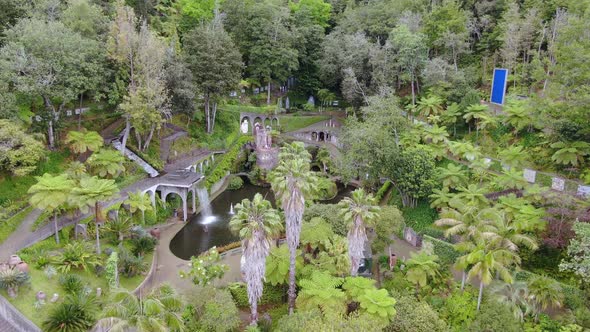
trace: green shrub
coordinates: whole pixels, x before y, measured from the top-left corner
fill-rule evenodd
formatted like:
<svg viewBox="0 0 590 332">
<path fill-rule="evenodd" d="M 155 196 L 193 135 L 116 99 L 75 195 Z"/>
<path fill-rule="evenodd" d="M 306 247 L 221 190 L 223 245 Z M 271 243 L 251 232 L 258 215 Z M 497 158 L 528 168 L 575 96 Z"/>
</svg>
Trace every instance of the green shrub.
<svg viewBox="0 0 590 332">
<path fill-rule="evenodd" d="M 233 176 L 229 183 L 228 188 L 230 190 L 236 190 L 242 188 L 244 184 L 244 182 L 241 177 L 237 176 L 234 177 Z"/>
<path fill-rule="evenodd" d="M 445 264 L 454 264 L 457 258 L 461 256 L 461 253 L 457 251 L 451 243 L 434 238 L 428 235 L 423 235 L 423 242 L 429 241 L 433 244 L 434 254 L 438 256 L 441 262 Z"/>
<path fill-rule="evenodd" d="M 442 317 L 450 326 L 454 331 L 464 331 L 471 323 L 475 317 L 477 304 L 475 295 L 468 291 L 455 291 L 444 301 L 443 306 L 439 311 Z"/>
<path fill-rule="evenodd" d="M 346 236 L 348 232 L 348 228 L 347 224 L 345 220 L 339 216 L 340 208 L 335 204 L 313 204 L 305 209 L 304 214 L 304 220 L 310 220 L 315 217 L 319 217 L 323 219 L 331 225 L 333 230 L 337 235 Z"/>
<path fill-rule="evenodd" d="M 190 317 L 187 326 L 187 331 L 213 331 L 217 332 L 232 331 L 236 330 L 241 322 L 238 309 L 233 301 L 230 293 L 226 290 L 218 289 L 211 287 L 197 287 L 191 289 L 188 295 Z"/>
<path fill-rule="evenodd" d="M 398 300 L 395 306 L 397 314 L 390 325 L 384 330 L 387 332 L 404 332 L 408 331 L 419 332 L 443 332 L 448 330 L 447 325 L 431 307 L 426 303 L 418 301 L 412 296 L 401 296 Z"/>
<path fill-rule="evenodd" d="M 246 135 L 248 136 L 240 136 L 239 138 L 222 157 L 220 161 L 215 165 L 213 169 L 208 172 L 206 179 L 205 186 L 209 189 L 217 182 L 227 175 L 228 172 L 232 172 L 236 170 L 235 160 L 237 160 L 238 156 L 242 149 L 243 145 L 253 140 L 252 136 Z"/>
<path fill-rule="evenodd" d="M 374 197 L 375 197 L 376 201 L 379 202 L 383 199 L 384 196 L 391 187 L 392 183 L 388 180 L 387 180 L 376 193 Z"/>
<path fill-rule="evenodd" d="M 146 254 L 153 252 L 156 245 L 157 241 L 156 239 L 150 236 L 141 236 L 143 237 L 133 238 L 130 241 L 132 248 L 132 253 L 136 256 L 142 257 Z"/>
<path fill-rule="evenodd" d="M 558 282 L 561 287 L 562 291 L 564 295 L 564 306 L 572 310 L 576 310 L 582 308 L 587 308 L 586 296 L 582 290 L 575 286 L 559 282 Z M 515 281 L 525 281 L 532 280 L 540 275 L 525 270 L 521 270 L 516 272 L 514 277 Z"/>
<path fill-rule="evenodd" d="M 517 321 L 510 309 L 504 304 L 494 300 L 489 301 L 484 301 L 477 315 L 469 327 L 469 331 L 478 332 L 515 332 L 522 331 L 522 327 L 519 321 Z"/>
<path fill-rule="evenodd" d="M 84 284 L 82 280 L 78 275 L 72 274 L 67 274 L 61 276 L 59 281 L 60 285 L 64 291 L 68 294 L 74 295 L 81 294 L 84 288 Z"/>
<path fill-rule="evenodd" d="M 381 252 L 392 243 L 391 236 L 392 233 L 398 235 L 402 233 L 405 226 L 405 220 L 400 210 L 395 206 L 383 206 L 380 212 L 374 228 L 376 236 L 372 242 L 371 245 L 373 252 Z"/>
<path fill-rule="evenodd" d="M 262 296 L 259 301 L 259 305 L 272 304 L 279 304 L 283 302 L 284 295 L 286 294 L 286 289 L 281 285 L 274 286 L 270 284 L 265 284 L 263 290 Z M 240 282 L 231 284 L 228 288 L 236 305 L 241 308 L 245 308 L 250 306 L 247 293 L 247 289 L 246 284 Z"/>
<path fill-rule="evenodd" d="M 408 227 L 412 227 L 416 232 L 421 233 L 425 229 L 432 226 L 434 222 L 438 217 L 438 214 L 436 210 L 430 207 L 429 202 L 425 200 L 421 200 L 415 208 L 403 208 L 402 211 L 405 218 L 406 223 Z"/>
<path fill-rule="evenodd" d="M 77 269 L 86 270 L 99 264 L 100 261 L 98 256 L 94 253 L 94 249 L 86 242 L 73 242 L 65 245 L 60 255 L 56 257 L 53 264 L 57 266 L 57 270 L 63 273 L 67 273 L 72 269 Z"/>
<path fill-rule="evenodd" d="M 135 256 L 125 249 L 121 249 L 119 255 L 119 261 L 118 266 L 119 272 L 123 274 L 127 277 L 130 278 L 139 274 L 147 270 L 147 264 L 143 261 L 142 257 Z"/>
<path fill-rule="evenodd" d="M 338 190 L 335 182 L 327 178 L 323 177 L 318 177 L 317 183 L 317 191 L 314 196 L 314 199 L 321 200 L 327 200 L 332 198 L 336 196 L 338 192 Z"/>
</svg>

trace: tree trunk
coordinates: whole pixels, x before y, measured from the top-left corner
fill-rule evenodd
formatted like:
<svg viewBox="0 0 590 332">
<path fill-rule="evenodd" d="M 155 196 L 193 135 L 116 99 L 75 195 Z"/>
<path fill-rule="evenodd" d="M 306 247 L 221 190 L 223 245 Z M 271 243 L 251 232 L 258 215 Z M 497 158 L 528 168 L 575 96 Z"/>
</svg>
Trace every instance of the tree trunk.
<svg viewBox="0 0 590 332">
<path fill-rule="evenodd" d="M 270 79 L 269 79 L 267 87 L 267 105 L 270 105 L 271 91 L 271 83 Z"/>
<path fill-rule="evenodd" d="M 412 105 L 415 105 L 415 87 L 413 77 L 411 80 L 411 85 L 412 101 Z"/>
<path fill-rule="evenodd" d="M 149 134 L 143 146 L 143 147 L 142 151 L 146 151 L 149 146 L 150 143 L 152 139 L 154 131 L 155 131 L 155 127 L 153 124 L 150 130 Z"/>
<path fill-rule="evenodd" d="M 100 205 L 98 201 L 95 204 L 95 215 L 96 243 L 96 250 L 98 255 L 102 254 L 101 253 L 100 243 L 99 234 L 99 228 L 100 218 L 99 216 L 101 212 L 100 211 Z"/>
<path fill-rule="evenodd" d="M 209 135 L 211 133 L 210 122 L 210 100 L 208 94 L 205 98 L 205 111 L 206 127 L 206 131 Z"/>
<path fill-rule="evenodd" d="M 466 278 L 466 271 L 464 270 L 463 269 L 462 274 L 461 287 L 461 291 L 465 290 L 464 289 Z"/>
<path fill-rule="evenodd" d="M 253 301 L 253 303 L 251 303 L 251 324 L 249 325 L 256 326 L 257 324 L 258 317 L 257 306 L 257 301 Z"/>
<path fill-rule="evenodd" d="M 211 118 L 211 132 L 213 132 L 214 131 L 216 115 L 218 103 L 216 102 L 213 103 L 213 108 Z"/>
<path fill-rule="evenodd" d="M 57 211 L 54 211 L 53 221 L 54 225 L 55 239 L 57 244 L 59 244 L 60 243 L 58 231 L 57 216 Z"/>
<path fill-rule="evenodd" d="M 48 123 L 48 142 L 50 150 L 55 148 L 54 135 L 53 125 L 53 121 L 51 118 Z M 53 116 L 53 114 L 50 115 Z"/>
<path fill-rule="evenodd" d="M 145 210 L 141 210 L 142 216 L 142 225 L 145 225 Z"/>
<path fill-rule="evenodd" d="M 83 97 L 83 93 L 81 93 L 80 96 L 80 103 L 79 105 L 80 111 L 78 115 L 78 130 L 82 129 L 81 128 L 81 124 L 82 108 Z"/>
<path fill-rule="evenodd" d="M 289 282 L 288 299 L 289 315 L 293 314 L 295 305 L 296 293 L 295 294 L 296 288 L 295 280 L 296 260 L 296 248 L 292 248 L 289 246 L 290 257 L 289 276 Z"/>
<path fill-rule="evenodd" d="M 136 138 L 138 149 L 140 151 L 142 151 L 142 139 L 140 134 L 136 127 L 134 130 L 134 131 Z"/>
<path fill-rule="evenodd" d="M 126 116 L 126 124 L 122 140 L 121 148 L 120 150 L 123 155 L 126 147 L 127 138 L 128 139 L 131 127 L 130 124 L 129 116 Z"/>
<path fill-rule="evenodd" d="M 484 284 L 483 286 L 483 281 L 480 281 L 480 285 L 478 298 L 477 307 L 477 311 L 479 311 L 481 303 L 483 291 Z"/>
</svg>

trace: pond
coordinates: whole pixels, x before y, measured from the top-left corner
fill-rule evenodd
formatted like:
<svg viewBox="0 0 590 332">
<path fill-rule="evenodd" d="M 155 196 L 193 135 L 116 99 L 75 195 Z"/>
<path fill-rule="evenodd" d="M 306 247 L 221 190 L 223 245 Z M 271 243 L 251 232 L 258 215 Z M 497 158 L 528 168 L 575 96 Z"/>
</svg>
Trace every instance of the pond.
<svg viewBox="0 0 590 332">
<path fill-rule="evenodd" d="M 244 186 L 238 190 L 226 190 L 214 199 L 211 203 L 211 213 L 212 217 L 204 218 L 199 214 L 191 216 L 187 223 L 174 237 L 170 243 L 170 249 L 173 254 L 182 259 L 189 260 L 191 256 L 195 256 L 205 251 L 214 246 L 220 247 L 239 240 L 239 237 L 232 234 L 229 229 L 228 225 L 232 216 L 230 213 L 230 206 L 241 202 L 245 198 L 252 199 L 256 193 L 260 193 L 274 204 L 274 196 L 270 188 L 255 186 L 244 180 Z M 321 203 L 330 204 L 336 204 L 344 197 L 349 196 L 354 187 L 350 186 L 345 187 L 339 184 L 338 187 L 338 195 L 331 200 L 321 201 Z"/>
</svg>

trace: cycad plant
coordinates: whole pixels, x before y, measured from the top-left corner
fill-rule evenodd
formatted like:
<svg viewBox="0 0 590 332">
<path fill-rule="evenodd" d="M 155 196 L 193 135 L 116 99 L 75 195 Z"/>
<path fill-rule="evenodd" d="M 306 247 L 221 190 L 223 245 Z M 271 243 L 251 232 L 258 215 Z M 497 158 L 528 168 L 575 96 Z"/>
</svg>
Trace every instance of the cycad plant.
<svg viewBox="0 0 590 332">
<path fill-rule="evenodd" d="M 418 293 L 420 289 L 431 283 L 436 283 L 441 276 L 440 270 L 440 266 L 438 262 L 438 256 L 434 255 L 430 255 L 424 252 L 414 253 L 413 251 L 410 258 L 406 262 L 406 279 L 415 285 L 416 289 L 416 293 Z"/>
<path fill-rule="evenodd" d="M 348 240 L 348 248 L 351 264 L 351 276 L 357 276 L 359 267 L 361 261 L 364 257 L 364 251 L 367 241 L 366 228 L 371 227 L 377 218 L 380 210 L 372 194 L 367 194 L 361 187 L 352 192 L 351 197 L 344 198 L 338 205 L 341 209 L 340 214 L 349 223 Z"/>
<path fill-rule="evenodd" d="M 90 330 L 96 321 L 98 306 L 97 301 L 95 297 L 81 294 L 67 296 L 64 302 L 57 303 L 49 313 L 42 326 L 44 331 L 51 332 L 81 332 Z"/>
<path fill-rule="evenodd" d="M 0 268 L 0 289 L 6 290 L 9 296 L 13 298 L 17 296 L 18 290 L 19 287 L 29 282 L 30 278 L 29 274 L 21 271 L 15 268 L 9 268 L 5 266 Z"/>
<path fill-rule="evenodd" d="M 247 286 L 248 297 L 251 308 L 251 324 L 256 326 L 258 318 L 257 304 L 263 293 L 263 280 L 265 275 L 266 259 L 269 254 L 271 245 L 271 241 L 279 235 L 283 228 L 280 217 L 277 211 L 273 209 L 271 203 L 263 198 L 261 194 L 257 193 L 254 197 L 252 201 L 245 199 L 240 203 L 236 205 L 236 213 L 231 220 L 229 226 L 232 231 L 240 237 L 242 244 L 242 250 L 245 263 L 242 268 Z"/>
</svg>

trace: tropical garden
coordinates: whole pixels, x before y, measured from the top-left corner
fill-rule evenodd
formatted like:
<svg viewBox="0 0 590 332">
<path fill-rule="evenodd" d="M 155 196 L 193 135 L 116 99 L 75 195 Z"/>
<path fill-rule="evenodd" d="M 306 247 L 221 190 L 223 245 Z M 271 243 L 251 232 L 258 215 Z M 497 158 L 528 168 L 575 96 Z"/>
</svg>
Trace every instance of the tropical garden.
<svg viewBox="0 0 590 332">
<path fill-rule="evenodd" d="M 590 80 L 590 0 L 381 0 L 371 1 L 309 0 L 0 0 L 0 263 L 0 325 L 34 331 L 587 331 L 590 327 Z M 182 221 L 183 199 L 176 195 L 151 195 L 149 190 L 164 175 L 179 172 L 200 172 L 199 186 L 213 197 L 247 187 L 259 192 L 232 204 L 225 243 L 217 247 L 209 245 L 186 261 L 171 254 L 171 233 L 191 224 Z M 255 122 L 267 129 L 277 160 L 271 169 L 262 166 Z M 508 72 L 503 103 L 489 103 L 495 67 Z M 161 269 L 161 257 L 173 257 L 174 268 Z M 15 325 L 15 314 L 29 325 Z"/>
</svg>

